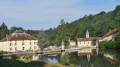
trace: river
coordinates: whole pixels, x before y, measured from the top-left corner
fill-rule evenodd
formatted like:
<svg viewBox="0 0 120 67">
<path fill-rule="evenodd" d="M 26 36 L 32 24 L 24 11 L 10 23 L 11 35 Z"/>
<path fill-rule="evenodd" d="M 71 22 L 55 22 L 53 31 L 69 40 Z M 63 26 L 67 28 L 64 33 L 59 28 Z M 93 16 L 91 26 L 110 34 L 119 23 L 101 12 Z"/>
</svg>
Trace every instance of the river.
<svg viewBox="0 0 120 67">
<path fill-rule="evenodd" d="M 67 59 L 69 64 L 71 65 L 75 65 L 77 67 L 120 67 L 120 55 L 119 51 L 113 50 L 106 50 L 94 49 L 88 48 L 90 49 L 85 49 L 79 50 L 75 52 L 71 53 L 70 54 L 69 52 L 67 57 L 65 57 L 65 61 Z M 59 63 L 61 62 L 60 58 L 61 60 L 61 55 L 62 55 L 64 54 L 55 55 L 57 54 L 53 55 L 47 55 L 33 54 L 32 57 L 32 59 L 30 60 L 43 61 L 54 63 Z M 24 56 L 21 57 L 24 59 Z"/>
</svg>

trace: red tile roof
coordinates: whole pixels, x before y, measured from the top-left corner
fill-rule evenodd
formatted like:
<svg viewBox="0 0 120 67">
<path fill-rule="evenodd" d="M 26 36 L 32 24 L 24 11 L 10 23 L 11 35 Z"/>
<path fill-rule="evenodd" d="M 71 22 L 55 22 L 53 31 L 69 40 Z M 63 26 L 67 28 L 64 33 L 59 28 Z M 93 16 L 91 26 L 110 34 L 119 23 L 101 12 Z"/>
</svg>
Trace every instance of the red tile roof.
<svg viewBox="0 0 120 67">
<path fill-rule="evenodd" d="M 8 36 L 7 36 L 0 41 L 10 41 L 23 40 L 36 40 L 38 39 L 28 34 L 24 33 L 14 33 L 12 34 Z"/>
<path fill-rule="evenodd" d="M 73 40 L 69 40 L 69 42 L 76 42 Z"/>
<path fill-rule="evenodd" d="M 112 34 L 119 29 L 112 29 L 114 30 L 110 31 L 103 36 L 104 37 L 105 37 Z"/>
<path fill-rule="evenodd" d="M 95 38 L 99 39 L 97 40 L 102 40 L 104 38 L 100 37 L 92 37 L 88 38 L 78 38 L 77 41 L 91 41 Z"/>
</svg>

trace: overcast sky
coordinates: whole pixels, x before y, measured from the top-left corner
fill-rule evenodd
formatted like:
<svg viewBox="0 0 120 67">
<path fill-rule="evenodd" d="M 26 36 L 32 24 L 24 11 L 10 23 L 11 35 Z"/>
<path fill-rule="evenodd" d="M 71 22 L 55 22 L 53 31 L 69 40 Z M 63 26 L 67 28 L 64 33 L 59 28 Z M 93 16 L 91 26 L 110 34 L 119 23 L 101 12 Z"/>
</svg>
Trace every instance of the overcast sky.
<svg viewBox="0 0 120 67">
<path fill-rule="evenodd" d="M 96 14 L 102 11 L 106 11 L 106 12 L 114 10 L 116 6 L 120 4 L 120 0 L 0 0 L 0 26 L 3 22 L 4 21 L 8 27 L 9 29 L 12 26 L 23 27 L 25 29 L 39 30 L 42 29 L 49 29 L 51 27 L 53 28 L 58 26 L 60 21 L 60 19 L 65 19 L 65 21 L 69 22 L 69 23 L 78 19 L 82 17 L 86 14 L 88 15 L 91 14 Z"/>
</svg>

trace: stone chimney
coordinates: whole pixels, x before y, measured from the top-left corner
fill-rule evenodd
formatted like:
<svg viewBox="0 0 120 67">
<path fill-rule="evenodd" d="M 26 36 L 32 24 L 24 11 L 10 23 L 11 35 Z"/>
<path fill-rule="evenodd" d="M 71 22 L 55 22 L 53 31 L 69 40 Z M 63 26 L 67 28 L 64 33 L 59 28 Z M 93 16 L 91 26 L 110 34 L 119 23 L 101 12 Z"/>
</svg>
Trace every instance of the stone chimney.
<svg viewBox="0 0 120 67">
<path fill-rule="evenodd" d="M 6 34 L 7 40 L 8 42 L 8 34 Z"/>
</svg>

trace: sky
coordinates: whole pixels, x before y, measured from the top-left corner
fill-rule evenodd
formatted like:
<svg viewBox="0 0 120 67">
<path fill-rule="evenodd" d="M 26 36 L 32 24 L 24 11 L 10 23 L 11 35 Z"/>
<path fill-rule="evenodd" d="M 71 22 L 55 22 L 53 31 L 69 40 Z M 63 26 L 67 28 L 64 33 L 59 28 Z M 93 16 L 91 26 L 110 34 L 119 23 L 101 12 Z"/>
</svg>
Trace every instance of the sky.
<svg viewBox="0 0 120 67">
<path fill-rule="evenodd" d="M 120 0 L 0 0 L 0 26 L 4 21 L 10 30 L 10 27 L 14 26 L 18 27 L 22 27 L 27 30 L 27 29 L 36 30 L 41 30 L 41 29 L 45 30 L 50 28 L 54 28 L 58 26 L 60 24 L 60 20 L 63 19 L 67 22 L 72 22 L 78 19 L 83 17 L 85 15 L 93 14 L 93 15 L 98 13 L 102 11 L 108 12 L 114 10 L 117 5 L 120 5 Z"/>
</svg>

